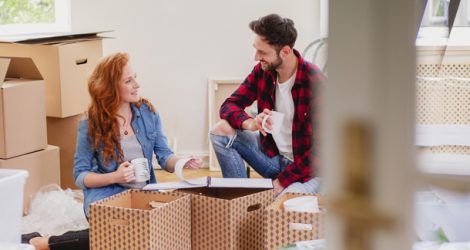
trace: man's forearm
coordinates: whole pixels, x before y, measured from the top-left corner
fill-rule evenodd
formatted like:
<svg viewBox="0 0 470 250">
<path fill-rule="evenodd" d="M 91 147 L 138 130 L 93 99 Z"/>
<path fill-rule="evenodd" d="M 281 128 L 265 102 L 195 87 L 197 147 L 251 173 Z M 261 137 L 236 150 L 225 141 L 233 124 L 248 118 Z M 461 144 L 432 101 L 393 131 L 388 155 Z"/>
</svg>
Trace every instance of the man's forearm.
<svg viewBox="0 0 470 250">
<path fill-rule="evenodd" d="M 250 119 L 245 119 L 247 120 L 243 121 L 241 126 L 243 130 L 251 130 L 249 131 L 253 130 L 253 123 L 254 119 L 252 118 L 248 118 Z"/>
</svg>

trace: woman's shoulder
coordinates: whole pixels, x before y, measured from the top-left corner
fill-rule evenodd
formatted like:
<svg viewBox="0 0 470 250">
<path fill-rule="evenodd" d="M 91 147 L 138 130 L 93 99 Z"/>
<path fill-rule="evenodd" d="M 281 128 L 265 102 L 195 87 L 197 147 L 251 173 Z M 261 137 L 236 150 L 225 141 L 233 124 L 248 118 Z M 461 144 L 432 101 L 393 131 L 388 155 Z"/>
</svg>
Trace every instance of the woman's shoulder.
<svg viewBox="0 0 470 250">
<path fill-rule="evenodd" d="M 139 102 L 134 105 L 142 112 L 146 112 L 157 113 L 157 111 L 154 106 L 149 100 L 142 98 Z"/>
<path fill-rule="evenodd" d="M 84 114 L 77 118 L 78 122 L 77 129 L 79 134 L 88 134 L 88 128 L 89 120 L 87 115 L 85 114 Z"/>
<path fill-rule="evenodd" d="M 88 124 L 89 119 L 87 114 L 81 114 L 80 116 L 79 114 L 77 118 L 78 122 L 78 126 L 83 126 Z"/>
</svg>

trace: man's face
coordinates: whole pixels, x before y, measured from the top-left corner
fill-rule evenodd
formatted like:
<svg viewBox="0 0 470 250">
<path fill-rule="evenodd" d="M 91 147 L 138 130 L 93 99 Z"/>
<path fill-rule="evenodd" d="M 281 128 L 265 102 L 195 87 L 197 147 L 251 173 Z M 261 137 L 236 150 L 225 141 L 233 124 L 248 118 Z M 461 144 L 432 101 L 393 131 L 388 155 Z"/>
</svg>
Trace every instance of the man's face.
<svg viewBox="0 0 470 250">
<path fill-rule="evenodd" d="M 275 48 L 275 47 L 269 44 L 261 37 L 257 35 L 256 34 L 255 40 L 253 45 L 256 51 L 255 56 L 255 60 L 260 62 L 261 66 L 264 71 L 269 70 L 275 70 L 281 66 L 283 62 Z"/>
</svg>

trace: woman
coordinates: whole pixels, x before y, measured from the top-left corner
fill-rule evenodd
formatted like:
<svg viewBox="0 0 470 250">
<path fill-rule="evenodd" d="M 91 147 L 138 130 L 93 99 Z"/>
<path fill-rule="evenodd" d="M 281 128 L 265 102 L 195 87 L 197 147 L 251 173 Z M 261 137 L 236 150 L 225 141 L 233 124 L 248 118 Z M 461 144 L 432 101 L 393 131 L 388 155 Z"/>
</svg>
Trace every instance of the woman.
<svg viewBox="0 0 470 250">
<path fill-rule="evenodd" d="M 129 63 L 129 56 L 125 53 L 116 53 L 102 59 L 95 68 L 88 81 L 88 88 L 91 99 L 86 118 L 79 123 L 76 149 L 74 161 L 74 177 L 76 185 L 82 188 L 84 193 L 84 208 L 87 218 L 90 203 L 124 191 L 134 187 L 140 188 L 147 183 L 156 183 L 152 162 L 152 154 L 155 153 L 160 166 L 169 172 L 173 172 L 178 159 L 168 146 L 167 140 L 163 132 L 160 117 L 150 102 L 139 95 L 138 90 L 140 86 L 136 79 L 136 75 Z M 66 249 L 59 247 L 62 237 L 66 243 L 70 243 L 70 238 L 76 239 L 77 248 L 82 249 L 88 245 L 88 231 L 83 231 L 67 233 L 62 236 L 52 236 L 49 240 L 45 237 L 33 238 L 30 242 L 38 249 L 56 249 Z M 135 182 L 134 166 L 129 161 L 139 158 L 147 158 L 148 180 L 143 183 Z M 185 164 L 185 168 L 200 168 L 203 160 L 194 157 Z M 67 250 L 73 246 L 66 245 Z"/>
</svg>

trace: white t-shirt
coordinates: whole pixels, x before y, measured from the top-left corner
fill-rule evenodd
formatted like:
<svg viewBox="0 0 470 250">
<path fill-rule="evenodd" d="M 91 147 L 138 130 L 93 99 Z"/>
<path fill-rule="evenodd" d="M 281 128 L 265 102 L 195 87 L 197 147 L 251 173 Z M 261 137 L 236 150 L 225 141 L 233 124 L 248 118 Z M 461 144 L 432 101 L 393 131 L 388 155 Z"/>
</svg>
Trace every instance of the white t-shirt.
<svg viewBox="0 0 470 250">
<path fill-rule="evenodd" d="M 272 135 L 275 142 L 279 150 L 280 154 L 286 157 L 291 160 L 293 160 L 292 137 L 292 125 L 294 114 L 294 104 L 291 91 L 294 84 L 297 71 L 285 82 L 280 83 L 278 78 L 276 82 L 275 103 L 275 110 L 284 114 L 283 124 L 282 125 L 279 133 Z"/>
</svg>

